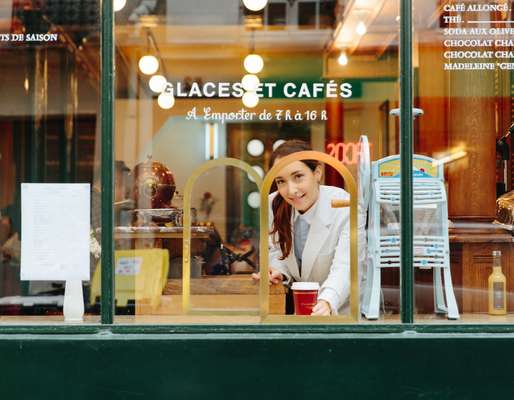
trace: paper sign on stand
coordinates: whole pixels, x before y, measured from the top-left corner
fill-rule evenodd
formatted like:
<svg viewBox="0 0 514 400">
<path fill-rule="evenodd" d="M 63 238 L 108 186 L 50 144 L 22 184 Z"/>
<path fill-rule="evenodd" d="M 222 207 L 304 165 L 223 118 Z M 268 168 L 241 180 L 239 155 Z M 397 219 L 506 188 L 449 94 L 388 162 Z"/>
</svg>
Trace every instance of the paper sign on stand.
<svg viewBox="0 0 514 400">
<path fill-rule="evenodd" d="M 22 202 L 21 280 L 43 280 L 47 281 L 60 280 L 66 281 L 64 308 L 65 321 L 81 321 L 84 313 L 84 306 L 81 281 L 90 279 L 89 251 L 90 241 L 90 184 L 42 184 L 24 183 L 21 188 Z"/>
</svg>

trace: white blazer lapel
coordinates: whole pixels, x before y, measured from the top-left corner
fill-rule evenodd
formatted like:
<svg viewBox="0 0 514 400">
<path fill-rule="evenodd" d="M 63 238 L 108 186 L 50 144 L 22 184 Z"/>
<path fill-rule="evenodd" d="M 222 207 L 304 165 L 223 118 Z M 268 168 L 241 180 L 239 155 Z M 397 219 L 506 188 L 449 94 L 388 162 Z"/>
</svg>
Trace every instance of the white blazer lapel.
<svg viewBox="0 0 514 400">
<path fill-rule="evenodd" d="M 297 263 L 295 254 L 294 249 L 294 212 L 291 218 L 290 223 L 293 241 L 291 250 L 288 256 L 285 261 L 286 261 L 290 274 L 291 274 L 295 281 L 300 281 L 300 276 L 299 267 Z"/>
<path fill-rule="evenodd" d="M 295 280 L 295 281 L 299 281 L 301 280 L 299 268 L 297 263 L 296 258 L 294 251 L 294 245 L 293 245 L 290 253 L 286 260 L 288 267 L 289 270 L 292 276 Z"/>
<path fill-rule="evenodd" d="M 302 255 L 302 271 L 301 275 L 304 279 L 308 279 L 309 276 L 320 250 L 325 243 L 329 235 L 330 231 L 329 227 L 332 223 L 331 216 L 331 200 L 325 191 L 323 185 L 320 188 L 320 195 L 316 210 L 316 214 L 313 219 Z"/>
</svg>

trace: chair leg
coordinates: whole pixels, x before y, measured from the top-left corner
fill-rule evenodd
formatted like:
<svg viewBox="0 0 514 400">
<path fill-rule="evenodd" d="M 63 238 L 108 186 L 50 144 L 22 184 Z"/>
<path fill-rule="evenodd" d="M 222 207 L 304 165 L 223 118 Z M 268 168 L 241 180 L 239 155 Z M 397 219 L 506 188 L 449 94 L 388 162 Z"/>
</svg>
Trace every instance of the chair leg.
<svg viewBox="0 0 514 400">
<path fill-rule="evenodd" d="M 373 266 L 371 260 L 368 260 L 366 268 L 366 279 L 362 282 L 363 292 L 361 302 L 361 314 L 366 314 L 369 308 L 369 304 L 371 295 L 371 286 L 373 271 Z"/>
<path fill-rule="evenodd" d="M 451 277 L 451 272 L 449 268 L 444 268 L 444 286 L 447 302 L 448 307 L 448 311 L 447 318 L 450 319 L 459 319 L 459 314 L 456 300 L 453 288 Z"/>
<path fill-rule="evenodd" d="M 447 314 L 447 309 L 444 297 L 443 287 L 442 274 L 441 268 L 433 268 L 433 276 L 434 298 L 434 308 L 436 314 Z"/>
<path fill-rule="evenodd" d="M 375 265 L 370 265 L 370 270 L 372 271 L 372 275 L 368 281 L 369 293 L 369 298 L 365 312 L 363 312 L 367 319 L 378 319 L 379 317 L 380 296 L 381 284 L 381 272 L 380 268 L 375 268 Z"/>
</svg>

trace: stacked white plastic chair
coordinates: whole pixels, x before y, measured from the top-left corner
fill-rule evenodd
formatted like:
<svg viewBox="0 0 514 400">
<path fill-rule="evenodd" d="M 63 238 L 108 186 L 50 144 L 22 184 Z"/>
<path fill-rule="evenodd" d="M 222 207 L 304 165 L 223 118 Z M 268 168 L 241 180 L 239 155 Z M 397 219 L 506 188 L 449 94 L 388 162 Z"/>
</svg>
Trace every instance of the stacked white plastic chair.
<svg viewBox="0 0 514 400">
<path fill-rule="evenodd" d="M 433 269 L 435 313 L 445 313 L 449 319 L 459 319 L 459 314 L 452 284 L 450 269 L 448 230 L 447 198 L 444 184 L 443 165 L 437 165 L 433 158 L 414 154 L 413 174 L 414 234 L 414 268 Z M 361 310 L 367 319 L 377 319 L 380 313 L 381 275 L 381 268 L 400 268 L 400 222 L 399 218 L 400 200 L 400 157 L 396 155 L 387 157 L 372 163 L 371 186 L 368 229 L 368 243 L 367 276 Z"/>
<path fill-rule="evenodd" d="M 367 251 L 366 228 L 368 211 L 370 196 L 371 168 L 370 148 L 367 136 L 363 135 L 359 139 L 358 155 L 359 153 L 359 160 L 357 172 L 358 188 L 358 251 L 359 275 L 360 287 L 363 288 L 366 286 L 367 271 Z M 361 303 L 362 305 L 363 293 L 361 289 Z"/>
</svg>

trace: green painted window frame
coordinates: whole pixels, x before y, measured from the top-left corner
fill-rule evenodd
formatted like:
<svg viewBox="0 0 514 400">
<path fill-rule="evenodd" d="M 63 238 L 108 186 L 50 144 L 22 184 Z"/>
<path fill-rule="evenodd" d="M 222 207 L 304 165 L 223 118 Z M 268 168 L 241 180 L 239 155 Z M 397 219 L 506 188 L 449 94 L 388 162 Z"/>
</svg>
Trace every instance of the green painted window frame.
<svg viewBox="0 0 514 400">
<path fill-rule="evenodd" d="M 113 233 L 114 219 L 113 210 L 110 206 L 113 200 L 114 120 L 114 25 L 113 0 L 103 0 L 102 5 L 101 42 L 101 73 L 102 190 L 102 233 L 102 248 L 106 250 L 102 252 L 102 276 L 101 321 L 102 326 L 108 325 L 115 332 L 180 332 L 184 333 L 219 332 L 241 333 L 250 331 L 267 332 L 331 332 L 394 333 L 412 330 L 419 332 L 482 332 L 487 331 L 514 332 L 514 326 L 506 325 L 464 325 L 450 324 L 438 325 L 414 324 L 413 221 L 413 190 L 412 169 L 413 147 L 413 108 L 412 22 L 412 0 L 401 0 L 400 7 L 400 144 L 401 170 L 401 264 L 400 285 L 401 307 L 401 323 L 397 324 L 302 326 L 270 326 L 262 325 L 240 326 L 168 326 L 156 325 L 122 326 L 114 325 L 114 278 L 112 266 L 114 258 Z M 90 327 L 91 332 L 96 332 L 96 327 Z M 87 326 L 78 331 L 88 330 Z"/>
<path fill-rule="evenodd" d="M 101 42 L 101 122 L 102 169 L 101 182 L 102 187 L 101 208 L 102 243 L 101 269 L 101 325 L 111 325 L 114 321 L 114 277 L 112 265 L 114 258 L 113 232 L 114 216 L 112 207 L 114 188 L 113 182 L 114 170 L 114 102 L 115 98 L 114 87 L 114 23 L 113 0 L 103 0 L 102 5 Z M 401 320 L 402 324 L 413 324 L 413 279 L 413 195 L 412 167 L 413 147 L 412 136 L 413 128 L 412 109 L 413 105 L 412 30 L 412 0 L 401 0 L 400 8 L 400 129 L 401 185 L 401 267 L 400 272 Z M 362 326 L 363 331 L 374 331 L 375 327 Z M 381 330 L 388 325 L 377 325 Z M 252 325 L 251 329 L 263 330 Z"/>
<path fill-rule="evenodd" d="M 201 334 L 214 333 L 229 334 L 258 333 L 353 334 L 357 333 L 378 334 L 405 333 L 431 333 L 435 334 L 454 333 L 514 333 L 514 325 L 460 324 L 414 324 L 413 261 L 413 192 L 412 169 L 413 145 L 412 137 L 413 129 L 413 120 L 412 15 L 412 0 L 400 0 L 400 108 L 401 112 L 400 125 L 401 175 L 401 273 L 400 284 L 401 306 L 401 323 L 395 324 L 325 325 L 120 325 L 114 324 L 114 276 L 112 266 L 114 258 L 114 247 L 113 238 L 114 216 L 112 206 L 114 195 L 114 103 L 115 99 L 114 36 L 114 23 L 113 0 L 102 0 L 101 20 L 101 152 L 102 172 L 101 176 L 102 194 L 101 201 L 102 250 L 101 263 L 102 267 L 101 298 L 101 323 L 94 325 L 0 325 L 1 334 L 188 334 Z"/>
</svg>

